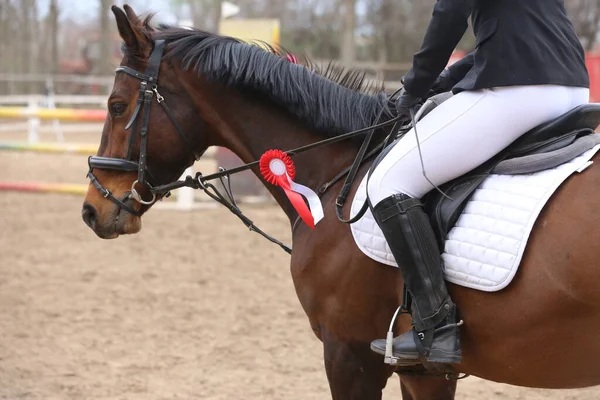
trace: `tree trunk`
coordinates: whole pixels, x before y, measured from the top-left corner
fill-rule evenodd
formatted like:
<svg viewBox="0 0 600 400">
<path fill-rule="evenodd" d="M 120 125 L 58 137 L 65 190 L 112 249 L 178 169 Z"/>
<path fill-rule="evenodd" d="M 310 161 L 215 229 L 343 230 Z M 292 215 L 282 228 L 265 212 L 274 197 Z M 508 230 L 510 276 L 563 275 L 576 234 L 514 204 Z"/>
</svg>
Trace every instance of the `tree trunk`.
<svg viewBox="0 0 600 400">
<path fill-rule="evenodd" d="M 111 73 L 112 45 L 109 21 L 109 9 L 112 3 L 112 0 L 100 0 L 100 13 L 99 17 L 100 33 L 100 50 L 99 59 L 96 67 L 97 73 L 104 75 L 108 75 Z"/>
<path fill-rule="evenodd" d="M 31 0 L 30 5 L 30 16 L 29 16 L 31 23 L 31 41 L 28 47 L 30 52 L 29 65 L 29 71 L 33 74 L 40 72 L 42 59 L 40 53 L 40 48 L 39 44 L 41 38 L 38 17 L 39 19 L 37 1 Z M 38 94 L 43 92 L 43 85 L 38 82 L 31 82 L 29 92 Z"/>
<path fill-rule="evenodd" d="M 206 29 L 204 25 L 203 14 L 202 16 L 203 6 L 202 1 L 196 0 L 190 0 L 188 2 L 192 16 L 192 20 L 193 26 L 199 29 Z"/>
<path fill-rule="evenodd" d="M 4 73 L 8 72 L 10 52 L 10 45 L 9 41 L 1 40 L 0 43 L 0 54 L 4 55 L 0 61 L 0 73 Z M 9 31 L 7 14 L 9 5 L 8 2 L 0 2 L 0 37 L 7 37 Z M 7 94 L 8 90 L 6 83 L 4 81 L 0 81 L 0 94 Z"/>
<path fill-rule="evenodd" d="M 600 0 L 595 0 L 592 5 L 590 14 L 589 27 L 586 43 L 585 51 L 592 51 L 597 43 L 597 38 L 600 28 Z"/>
<path fill-rule="evenodd" d="M 210 28 L 213 32 L 218 33 L 219 31 L 219 26 L 221 18 L 222 4 L 222 0 L 212 0 L 212 7 L 213 9 L 211 14 L 212 14 L 211 28 Z"/>
<path fill-rule="evenodd" d="M 16 47 L 19 51 L 19 58 L 20 60 L 17 71 L 27 74 L 31 73 L 32 60 L 32 44 L 33 40 L 32 33 L 32 26 L 35 22 L 31 20 L 32 2 L 31 0 L 20 0 L 20 17 L 22 29 L 22 35 L 17 35 L 21 41 L 20 46 Z M 26 82 L 21 85 L 20 90 L 24 93 L 29 94 L 33 90 L 29 82 Z"/>
<path fill-rule="evenodd" d="M 597 42 L 597 36 L 600 31 L 600 0 L 571 0 L 565 4 L 568 14 L 572 21 L 578 35 L 586 51 L 590 51 L 593 50 Z"/>
<path fill-rule="evenodd" d="M 58 25 L 59 11 L 58 7 L 57 0 L 51 0 L 48 19 L 49 34 L 50 40 L 49 69 L 51 74 L 56 75 L 59 71 L 59 62 L 58 39 L 58 31 L 59 27 Z"/>
<path fill-rule="evenodd" d="M 348 68 L 353 67 L 356 57 L 354 34 L 356 22 L 355 5 L 355 0 L 343 0 L 343 27 L 341 49 L 341 59 L 343 66 Z"/>
</svg>

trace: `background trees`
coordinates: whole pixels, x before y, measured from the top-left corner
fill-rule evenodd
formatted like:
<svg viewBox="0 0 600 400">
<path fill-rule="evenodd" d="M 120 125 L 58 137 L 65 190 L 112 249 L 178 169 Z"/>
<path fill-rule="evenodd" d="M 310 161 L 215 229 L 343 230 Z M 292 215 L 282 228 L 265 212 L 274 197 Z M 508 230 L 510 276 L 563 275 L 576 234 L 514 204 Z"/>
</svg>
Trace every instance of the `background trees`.
<svg viewBox="0 0 600 400">
<path fill-rule="evenodd" d="M 278 18 L 281 22 L 281 44 L 293 52 L 306 54 L 317 60 L 334 59 L 346 66 L 364 66 L 365 62 L 392 65 L 384 78 L 396 80 L 419 47 L 436 0 L 230 0 L 241 8 L 236 18 Z M 72 10 L 74 3 L 69 0 L 0 0 L 0 73 L 56 73 L 109 75 L 119 58 L 118 37 L 109 7 L 114 3 L 121 4 L 125 0 L 81 0 L 77 2 L 77 15 Z M 179 21 L 188 21 L 198 28 L 217 32 L 223 0 L 170 0 L 167 10 L 175 14 Z M 600 22 L 600 0 L 565 0 L 565 4 L 586 50 L 592 51 L 597 47 Z M 0 91 L 11 85 L 19 92 L 40 90 L 40 84 L 0 81 Z M 139 11 L 150 10 L 157 6 L 165 9 L 164 2 L 157 0 L 127 0 Z M 468 52 L 473 46 L 473 36 L 469 33 L 459 46 Z M 167 12 L 160 12 L 157 19 L 163 18 Z"/>
</svg>

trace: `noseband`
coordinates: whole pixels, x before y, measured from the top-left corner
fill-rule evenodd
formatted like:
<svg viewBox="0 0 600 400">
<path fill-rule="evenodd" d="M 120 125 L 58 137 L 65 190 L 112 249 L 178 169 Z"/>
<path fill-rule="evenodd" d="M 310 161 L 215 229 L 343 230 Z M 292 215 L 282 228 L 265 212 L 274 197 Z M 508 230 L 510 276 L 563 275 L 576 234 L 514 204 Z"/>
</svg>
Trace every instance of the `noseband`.
<svg viewBox="0 0 600 400">
<path fill-rule="evenodd" d="M 141 73 L 127 66 L 119 66 L 114 72 L 123 72 L 141 81 L 136 106 L 125 128 L 127 130 L 131 129 L 126 159 L 121 158 L 90 156 L 88 160 L 89 170 L 87 176 L 96 189 L 105 197 L 109 199 L 118 206 L 133 215 L 140 216 L 141 212 L 135 210 L 124 202 L 130 198 L 144 205 L 152 205 L 156 200 L 156 193 L 152 184 L 157 182 L 147 168 L 147 147 L 149 116 L 152 99 L 156 94 L 156 100 L 162 107 L 174 126 L 177 132 L 188 148 L 192 149 L 191 140 L 184 134 L 162 96 L 158 91 L 158 78 L 161 60 L 165 49 L 165 40 L 155 40 L 145 73 Z M 93 173 L 93 168 L 108 170 L 112 170 L 124 172 L 138 172 L 138 178 L 133 183 L 130 190 L 121 199 L 117 198 L 106 188 L 100 183 Z M 141 119 L 140 139 L 139 158 L 137 162 L 132 159 L 132 152 L 136 134 L 140 111 L 142 112 Z M 144 199 L 138 189 L 145 187 L 152 196 L 148 199 Z M 197 160 L 199 156 L 194 152 L 194 156 Z"/>
<path fill-rule="evenodd" d="M 136 211 L 125 203 L 130 198 L 144 205 L 152 205 L 157 199 L 157 195 L 162 196 L 175 189 L 186 187 L 203 190 L 206 194 L 219 203 L 225 206 L 241 220 L 250 230 L 258 233 L 291 254 L 291 248 L 260 230 L 253 222 L 244 215 L 237 205 L 231 191 L 229 176 L 236 173 L 258 166 L 259 161 L 255 161 L 227 170 L 220 168 L 219 172 L 204 176 L 198 172 L 194 177 L 188 176 L 183 180 L 158 185 L 147 167 L 147 140 L 150 108 L 152 99 L 155 95 L 158 102 L 162 107 L 174 126 L 178 134 L 193 153 L 197 161 L 201 156 L 193 150 L 191 141 L 182 131 L 165 101 L 158 91 L 158 75 L 165 44 L 165 40 L 155 40 L 145 73 L 141 73 L 126 66 L 117 67 L 116 72 L 123 72 L 141 81 L 136 107 L 125 129 L 132 128 L 126 158 L 90 156 L 88 160 L 89 168 L 88 176 L 91 182 L 104 197 L 109 199 L 120 208 L 135 216 L 140 216 L 142 211 Z M 358 166 L 362 165 L 362 161 L 375 155 L 384 147 L 391 135 L 365 155 L 370 138 L 375 130 L 393 125 L 391 133 L 408 132 L 410 126 L 400 128 L 401 117 L 397 116 L 385 122 L 379 122 L 381 112 L 374 125 L 286 151 L 291 156 L 316 148 L 351 138 L 361 134 L 369 133 L 353 165 L 343 170 L 318 190 L 322 195 L 328 188 L 349 174 L 353 177 Z M 126 172 L 138 171 L 138 178 L 133 183 L 130 191 L 125 193 L 120 199 L 116 197 L 100 183 L 93 173 L 93 168 Z M 137 162 L 132 160 L 132 150 L 137 129 L 138 115 L 142 110 L 139 157 Z M 208 181 L 220 179 L 226 195 L 224 195 Z M 146 188 L 151 195 L 151 199 L 143 199 L 138 190 L 140 186 Z M 337 201 L 343 196 L 342 203 L 350 187 L 347 181 Z M 293 228 L 297 226 L 298 218 Z M 391 97 L 397 94 L 398 90 Z"/>
</svg>

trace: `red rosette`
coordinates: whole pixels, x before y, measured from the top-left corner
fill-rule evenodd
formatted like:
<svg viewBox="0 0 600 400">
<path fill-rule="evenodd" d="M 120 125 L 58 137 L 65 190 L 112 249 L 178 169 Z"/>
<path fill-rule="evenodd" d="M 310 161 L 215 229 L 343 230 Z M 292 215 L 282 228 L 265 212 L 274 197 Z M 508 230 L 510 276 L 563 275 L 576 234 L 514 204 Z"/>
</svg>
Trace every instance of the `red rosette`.
<svg viewBox="0 0 600 400">
<path fill-rule="evenodd" d="M 266 181 L 274 185 L 281 187 L 284 191 L 289 200 L 304 222 L 310 227 L 314 229 L 315 223 L 314 217 L 301 194 L 297 193 L 294 188 L 298 189 L 301 185 L 296 184 L 293 180 L 295 173 L 295 168 L 293 163 L 289 156 L 284 152 L 280 150 L 269 150 L 261 156 L 259 163 L 261 174 Z"/>
<path fill-rule="evenodd" d="M 293 180 L 295 176 L 295 167 L 290 157 L 283 150 L 269 150 L 261 156 L 259 164 L 261 173 L 264 179 L 271 184 L 281 186 L 281 177 L 285 177 L 286 172 L 291 180 Z"/>
</svg>

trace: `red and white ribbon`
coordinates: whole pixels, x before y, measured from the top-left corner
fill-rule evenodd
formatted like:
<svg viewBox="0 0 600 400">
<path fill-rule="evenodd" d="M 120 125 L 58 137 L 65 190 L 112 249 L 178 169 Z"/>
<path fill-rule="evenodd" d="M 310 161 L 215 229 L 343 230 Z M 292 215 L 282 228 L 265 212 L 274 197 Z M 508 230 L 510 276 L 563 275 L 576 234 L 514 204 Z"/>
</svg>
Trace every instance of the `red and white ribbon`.
<svg viewBox="0 0 600 400">
<path fill-rule="evenodd" d="M 324 216 L 323 208 L 320 200 L 318 196 L 314 191 L 307 187 L 294 182 L 295 172 L 295 168 L 293 163 L 289 156 L 284 152 L 280 150 L 269 150 L 262 155 L 260 159 L 260 170 L 262 175 L 266 181 L 274 185 L 281 187 L 301 218 L 309 227 L 313 228 Z M 303 196 L 308 203 L 308 207 L 302 197 Z"/>
<path fill-rule="evenodd" d="M 290 62 L 294 64 L 299 64 L 299 60 L 298 59 L 294 54 L 290 53 L 289 53 L 285 55 L 285 58 Z"/>
</svg>

